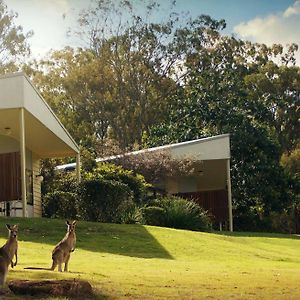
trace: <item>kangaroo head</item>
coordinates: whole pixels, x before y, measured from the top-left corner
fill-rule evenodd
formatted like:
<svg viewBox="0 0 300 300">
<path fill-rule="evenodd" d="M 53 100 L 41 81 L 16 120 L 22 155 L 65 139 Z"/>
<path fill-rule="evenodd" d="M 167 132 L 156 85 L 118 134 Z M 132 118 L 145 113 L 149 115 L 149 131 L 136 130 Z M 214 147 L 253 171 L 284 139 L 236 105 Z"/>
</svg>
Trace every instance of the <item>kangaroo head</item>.
<svg viewBox="0 0 300 300">
<path fill-rule="evenodd" d="M 18 225 L 12 225 L 12 226 L 8 224 L 6 224 L 6 226 L 9 232 L 9 238 L 17 238 L 18 230 Z"/>
<path fill-rule="evenodd" d="M 67 219 L 66 224 L 68 227 L 67 231 L 70 232 L 76 231 L 75 230 L 76 221 L 75 220 L 71 222 L 70 223 Z"/>
</svg>

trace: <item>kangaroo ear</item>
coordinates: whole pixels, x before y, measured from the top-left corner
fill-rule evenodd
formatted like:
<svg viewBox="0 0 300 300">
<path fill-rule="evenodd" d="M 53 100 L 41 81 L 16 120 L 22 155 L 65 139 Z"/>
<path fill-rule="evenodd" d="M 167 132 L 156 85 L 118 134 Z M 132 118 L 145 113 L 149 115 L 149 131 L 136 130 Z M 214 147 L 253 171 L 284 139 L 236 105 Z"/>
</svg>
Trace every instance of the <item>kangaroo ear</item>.
<svg viewBox="0 0 300 300">
<path fill-rule="evenodd" d="M 70 224 L 68 220 L 66 221 L 66 225 L 68 225 L 69 227 Z"/>
<path fill-rule="evenodd" d="M 75 226 L 77 222 L 75 219 L 72 224 L 74 225 L 72 226 Z"/>
<path fill-rule="evenodd" d="M 6 224 L 6 228 L 9 230 L 11 230 L 11 226 L 8 224 Z"/>
<path fill-rule="evenodd" d="M 15 230 L 18 230 L 19 226 L 18 224 L 17 224 L 13 226 Z"/>
</svg>

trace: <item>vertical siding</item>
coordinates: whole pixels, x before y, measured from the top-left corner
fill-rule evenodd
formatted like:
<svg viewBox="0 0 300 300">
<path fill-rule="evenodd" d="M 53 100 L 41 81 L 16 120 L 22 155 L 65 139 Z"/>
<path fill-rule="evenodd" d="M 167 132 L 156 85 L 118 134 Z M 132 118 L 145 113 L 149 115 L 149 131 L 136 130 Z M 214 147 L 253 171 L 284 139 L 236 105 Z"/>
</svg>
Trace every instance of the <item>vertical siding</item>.
<svg viewBox="0 0 300 300">
<path fill-rule="evenodd" d="M 188 193 L 179 193 L 178 195 L 184 198 L 191 199 L 197 203 L 211 214 L 212 220 L 214 222 L 227 222 L 229 217 L 228 212 L 228 195 L 226 190 L 214 190 L 212 191 L 204 191 Z"/>
<path fill-rule="evenodd" d="M 21 193 L 20 170 L 20 157 L 19 152 L 13 152 L 15 153 L 0 154 L 0 201 L 10 201 L 14 200 L 21 199 Z"/>
<path fill-rule="evenodd" d="M 32 159 L 33 180 L 33 192 L 34 202 L 33 213 L 34 217 L 42 217 L 41 195 L 41 182 L 40 177 L 36 177 L 40 172 L 40 160 L 34 153 Z"/>
</svg>

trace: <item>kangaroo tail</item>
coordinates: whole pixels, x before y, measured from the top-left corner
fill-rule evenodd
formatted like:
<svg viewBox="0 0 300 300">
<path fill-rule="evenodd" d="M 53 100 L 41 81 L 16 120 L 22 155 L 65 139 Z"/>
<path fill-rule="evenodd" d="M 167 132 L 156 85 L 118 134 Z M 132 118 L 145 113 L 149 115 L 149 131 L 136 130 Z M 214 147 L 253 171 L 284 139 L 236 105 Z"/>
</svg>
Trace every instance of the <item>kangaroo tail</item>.
<svg viewBox="0 0 300 300">
<path fill-rule="evenodd" d="M 23 269 L 37 270 L 48 270 L 48 271 L 52 270 L 52 268 L 48 268 L 34 267 L 26 267 Z"/>
</svg>

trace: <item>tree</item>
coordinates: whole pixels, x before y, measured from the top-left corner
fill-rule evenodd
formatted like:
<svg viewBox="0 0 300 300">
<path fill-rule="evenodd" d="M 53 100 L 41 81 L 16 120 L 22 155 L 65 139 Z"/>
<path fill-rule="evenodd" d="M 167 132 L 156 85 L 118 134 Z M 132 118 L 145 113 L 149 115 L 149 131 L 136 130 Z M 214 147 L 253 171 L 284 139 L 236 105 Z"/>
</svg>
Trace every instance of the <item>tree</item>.
<svg viewBox="0 0 300 300">
<path fill-rule="evenodd" d="M 146 151 L 139 153 L 130 153 L 114 157 L 111 161 L 113 163 L 121 166 L 126 170 L 132 170 L 137 174 L 141 174 L 145 177 L 146 181 L 154 185 L 167 176 L 171 177 L 181 175 L 186 175 L 184 176 L 195 174 L 198 170 L 201 162 L 193 157 L 184 157 L 177 159 L 171 157 L 171 151 L 164 149 L 166 150 L 152 151 Z"/>
<path fill-rule="evenodd" d="M 17 26 L 14 22 L 18 15 L 16 13 L 9 11 L 3 0 L 0 0 L 0 73 L 4 73 L 18 70 L 18 65 L 23 57 L 27 56 L 30 52 L 29 47 L 28 40 L 34 32 L 30 31 L 24 35 L 22 26 Z"/>
<path fill-rule="evenodd" d="M 235 212 L 236 220 L 236 225 L 240 225 L 240 229 L 245 229 L 243 222 L 246 216 L 253 216 L 248 225 L 262 220 L 273 211 L 280 211 L 291 202 L 290 194 L 286 192 L 288 188 L 288 181 L 279 162 L 282 151 L 284 147 L 281 132 L 278 128 L 278 124 L 293 122 L 294 118 L 292 106 L 290 109 L 290 113 L 283 115 L 281 120 L 277 119 L 277 114 L 274 110 L 274 105 L 279 105 L 277 100 L 281 99 L 286 108 L 291 106 L 285 98 L 284 79 L 288 74 L 292 76 L 297 68 L 284 65 L 277 67 L 285 71 L 283 76 L 278 72 L 278 81 L 282 81 L 281 89 L 277 89 L 277 98 L 273 97 L 273 107 L 263 96 L 269 91 L 261 84 L 259 89 L 250 88 L 250 79 L 256 78 L 256 83 L 261 83 L 257 76 L 269 76 L 266 70 L 272 62 L 271 57 L 278 56 L 285 57 L 284 53 L 275 46 L 269 48 L 264 45 L 253 44 L 222 36 L 216 32 L 207 32 L 208 36 L 212 34 L 208 47 L 198 47 L 187 55 L 185 67 L 189 69 L 184 88 L 180 91 L 169 115 L 169 121 L 154 127 L 149 131 L 148 146 L 156 146 L 167 143 L 184 141 L 210 135 L 225 133 L 231 133 L 231 143 L 233 194 Z M 299 101 L 295 92 L 294 105 Z M 194 42 L 197 46 L 196 36 Z M 192 31 L 190 36 L 195 36 Z"/>
<path fill-rule="evenodd" d="M 206 30 L 214 31 L 225 26 L 223 21 L 218 22 L 205 15 L 194 20 L 182 19 L 171 13 L 164 23 L 154 23 L 135 14 L 132 1 L 120 1 L 118 5 L 113 1 L 107 1 L 98 1 L 95 8 L 81 14 L 80 22 L 81 37 L 88 40 L 87 48 L 74 50 L 69 48 L 54 53 L 47 59 L 39 63 L 42 77 L 34 79 L 45 96 L 66 125 L 77 141 L 84 146 L 96 149 L 97 153 L 103 156 L 106 147 L 102 146 L 113 140 L 116 147 L 122 151 L 140 148 L 142 143 L 143 135 L 148 133 L 151 127 L 164 121 L 169 111 L 174 96 L 187 75 L 181 64 L 189 48 L 193 52 L 197 45 L 193 45 L 193 37 L 185 35 L 186 31 L 193 32 L 201 37 L 202 46 L 208 42 Z M 149 4 L 147 12 L 148 18 L 154 12 L 158 4 L 151 1 L 144 1 Z M 52 101 L 48 95 L 55 96 Z"/>
</svg>

